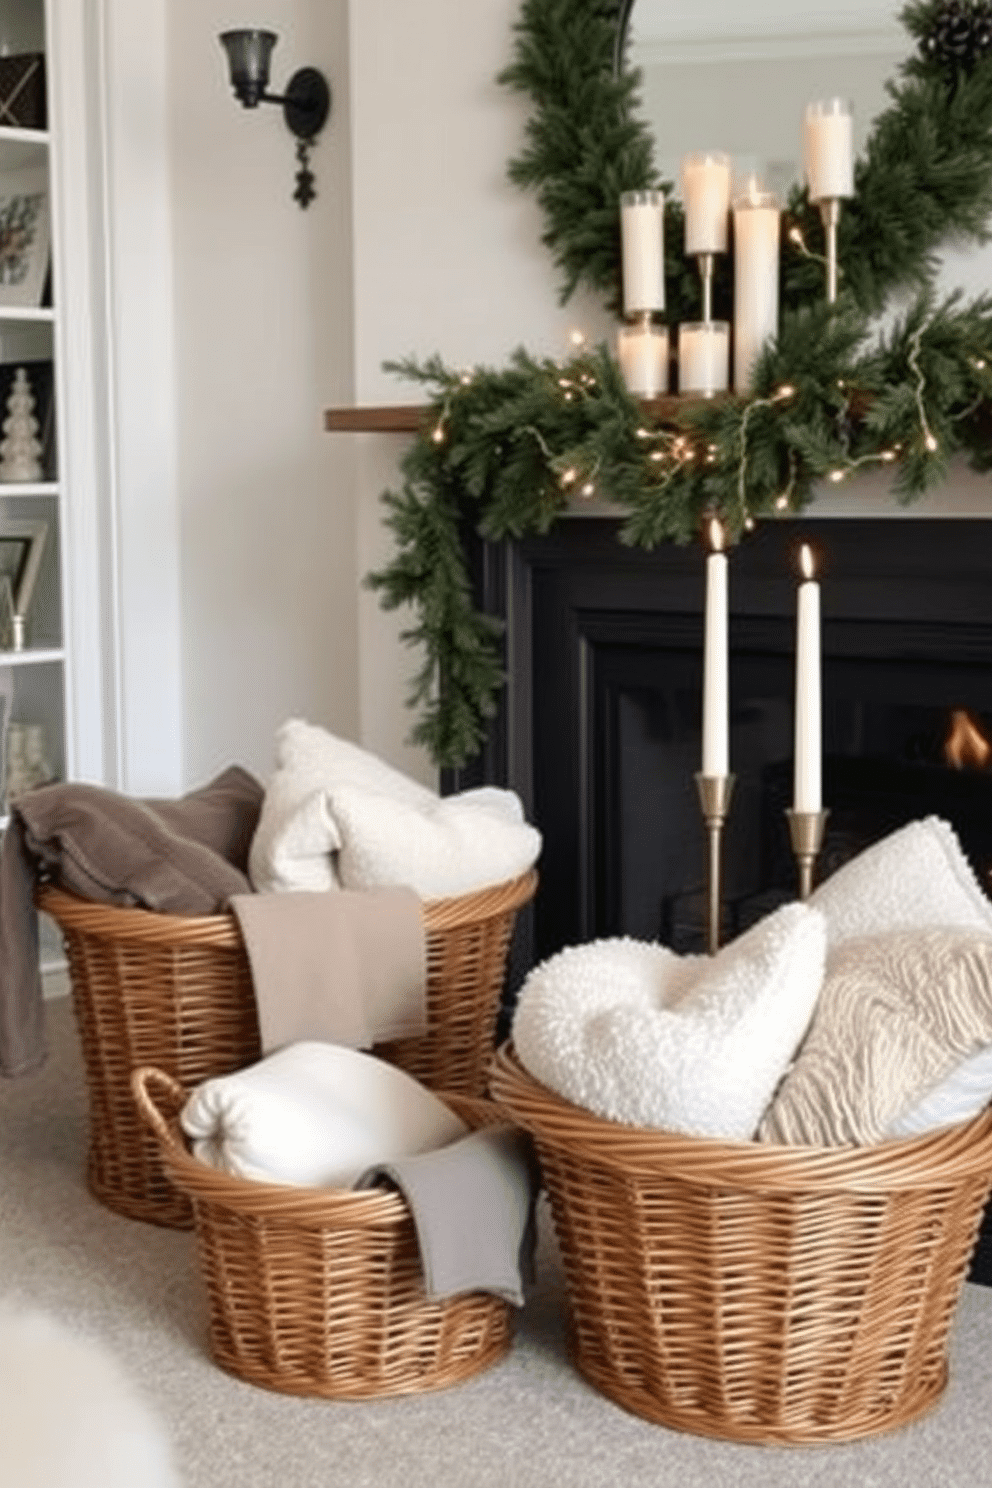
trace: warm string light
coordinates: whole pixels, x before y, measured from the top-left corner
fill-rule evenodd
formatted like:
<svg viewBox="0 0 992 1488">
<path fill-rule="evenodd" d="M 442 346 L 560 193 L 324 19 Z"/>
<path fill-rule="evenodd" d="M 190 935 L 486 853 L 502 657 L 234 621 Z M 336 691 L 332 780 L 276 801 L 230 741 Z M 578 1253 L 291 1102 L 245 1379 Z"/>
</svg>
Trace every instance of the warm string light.
<svg viewBox="0 0 992 1488">
<path fill-rule="evenodd" d="M 808 247 L 801 229 L 798 225 L 794 225 L 788 230 L 787 238 L 793 245 L 797 247 L 803 256 L 828 266 L 829 261 L 826 256 L 812 251 Z M 838 264 L 838 276 L 843 277 L 843 272 Z"/>
<path fill-rule="evenodd" d="M 746 477 L 748 461 L 747 430 L 751 415 L 760 408 L 766 408 L 791 399 L 795 394 L 795 390 L 790 384 L 782 384 L 769 398 L 755 399 L 744 409 L 741 421 L 740 434 L 741 457 L 738 472 L 738 501 L 742 517 L 746 518 L 748 511 L 746 496 Z"/>
<path fill-rule="evenodd" d="M 926 387 L 926 380 L 919 363 L 919 358 L 922 348 L 922 337 L 930 322 L 924 322 L 913 335 L 911 342 L 911 349 L 908 360 L 917 381 L 915 391 L 915 395 L 922 432 L 924 446 L 929 453 L 936 453 L 940 445 L 933 433 L 928 421 L 923 395 Z"/>
<path fill-rule="evenodd" d="M 839 484 L 851 473 L 862 466 L 871 463 L 879 463 L 886 464 L 895 462 L 898 457 L 898 450 L 895 446 L 876 453 L 870 453 L 852 460 L 847 458 L 843 467 L 837 467 L 829 472 L 828 479 L 835 484 Z"/>
</svg>

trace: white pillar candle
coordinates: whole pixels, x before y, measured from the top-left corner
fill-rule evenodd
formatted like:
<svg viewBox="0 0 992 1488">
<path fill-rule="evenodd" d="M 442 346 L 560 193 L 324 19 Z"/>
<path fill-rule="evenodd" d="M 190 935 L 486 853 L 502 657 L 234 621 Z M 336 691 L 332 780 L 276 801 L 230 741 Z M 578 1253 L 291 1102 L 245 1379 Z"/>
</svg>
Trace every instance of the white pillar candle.
<svg viewBox="0 0 992 1488">
<path fill-rule="evenodd" d="M 669 335 L 667 326 L 644 323 L 622 325 L 618 331 L 618 357 L 628 391 L 640 397 L 653 397 L 667 392 L 669 383 Z"/>
<path fill-rule="evenodd" d="M 734 388 L 739 392 L 746 391 L 758 355 L 765 341 L 778 334 L 780 210 L 778 200 L 773 194 L 754 191 L 736 201 L 734 207 L 734 295 Z"/>
<path fill-rule="evenodd" d="M 682 161 L 681 182 L 685 216 L 685 254 L 689 256 L 703 253 L 726 252 L 728 245 L 731 169 L 730 156 L 715 152 L 690 154 Z"/>
<path fill-rule="evenodd" d="M 810 548 L 804 543 L 801 554 L 804 581 L 798 587 L 797 604 L 794 777 L 793 810 L 804 813 L 819 812 L 822 808 L 821 661 L 820 620 L 820 586 L 813 578 L 813 563 Z"/>
<path fill-rule="evenodd" d="M 712 322 L 684 322 L 679 326 L 678 335 L 679 370 L 679 393 L 709 396 L 729 389 L 729 359 L 730 339 L 728 322 Z"/>
<path fill-rule="evenodd" d="M 624 307 L 628 315 L 644 311 L 661 310 L 665 307 L 664 261 L 664 195 L 659 191 L 625 192 L 621 198 L 622 265 Z"/>
<path fill-rule="evenodd" d="M 804 129 L 804 162 L 810 200 L 816 202 L 826 199 L 848 198 L 854 196 L 853 165 L 853 126 L 850 105 L 843 99 L 836 98 L 809 104 L 806 110 Z"/>
<path fill-rule="evenodd" d="M 722 548 L 723 535 L 719 522 L 714 519 L 710 525 L 710 538 L 713 549 L 707 557 L 704 644 L 702 742 L 701 774 L 708 777 L 728 775 L 729 770 L 728 559 Z"/>
</svg>

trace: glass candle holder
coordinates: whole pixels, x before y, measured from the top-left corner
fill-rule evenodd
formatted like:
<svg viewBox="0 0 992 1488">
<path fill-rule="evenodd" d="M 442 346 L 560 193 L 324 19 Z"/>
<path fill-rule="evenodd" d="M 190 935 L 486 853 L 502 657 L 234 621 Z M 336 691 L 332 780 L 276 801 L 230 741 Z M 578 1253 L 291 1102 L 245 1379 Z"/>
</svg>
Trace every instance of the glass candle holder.
<svg viewBox="0 0 992 1488">
<path fill-rule="evenodd" d="M 709 397 L 728 390 L 730 369 L 730 324 L 722 321 L 682 322 L 678 331 L 679 393 Z"/>
<path fill-rule="evenodd" d="M 638 397 L 652 397 L 667 393 L 669 385 L 669 334 L 667 325 L 653 323 L 647 317 L 636 323 L 622 325 L 618 331 L 618 358 L 628 391 Z"/>
</svg>

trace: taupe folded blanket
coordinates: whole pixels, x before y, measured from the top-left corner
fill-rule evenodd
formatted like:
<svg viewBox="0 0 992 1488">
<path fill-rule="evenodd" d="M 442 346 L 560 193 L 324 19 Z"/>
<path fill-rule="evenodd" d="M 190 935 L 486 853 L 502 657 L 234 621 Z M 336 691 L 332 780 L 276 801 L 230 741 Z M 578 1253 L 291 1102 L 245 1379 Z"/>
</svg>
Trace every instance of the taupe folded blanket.
<svg viewBox="0 0 992 1488">
<path fill-rule="evenodd" d="M 79 783 L 54 784 L 25 793 L 15 801 L 0 852 L 0 1074 L 13 1077 L 36 1069 L 45 1058 L 41 978 L 38 963 L 38 927 L 32 899 L 36 882 L 43 878 L 92 901 L 190 915 L 213 913 L 224 907 L 231 896 L 250 889 L 244 867 L 265 792 L 249 773 L 234 765 L 208 784 L 175 801 L 140 801 L 97 786 Z"/>
<path fill-rule="evenodd" d="M 235 896 L 229 901 L 240 925 L 252 973 L 263 1053 L 297 1042 L 319 1040 L 364 1050 L 381 1041 L 419 1036 L 426 1031 L 426 950 L 421 899 L 410 889 L 399 887 L 358 891 L 296 892 Z"/>
<path fill-rule="evenodd" d="M 417 1234 L 427 1296 L 437 1301 L 472 1290 L 491 1292 L 520 1307 L 524 1301 L 524 1282 L 532 1279 L 535 1234 L 534 1211 L 540 1176 L 529 1138 L 511 1126 L 499 1124 L 482 1129 L 439 1149 L 378 1164 L 362 1174 L 354 1187 L 364 1189 L 387 1183 L 398 1188 L 408 1203 Z"/>
</svg>

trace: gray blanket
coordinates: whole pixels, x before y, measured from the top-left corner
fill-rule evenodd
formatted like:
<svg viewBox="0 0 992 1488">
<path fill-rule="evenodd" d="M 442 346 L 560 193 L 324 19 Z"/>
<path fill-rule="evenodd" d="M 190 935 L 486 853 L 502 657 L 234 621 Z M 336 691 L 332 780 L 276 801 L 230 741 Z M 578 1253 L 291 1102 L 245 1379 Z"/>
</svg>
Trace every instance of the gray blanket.
<svg viewBox="0 0 992 1488">
<path fill-rule="evenodd" d="M 16 798 L 0 852 L 0 1074 L 13 1077 L 35 1070 L 45 1059 L 42 994 L 38 957 L 38 924 L 33 902 L 35 884 L 44 879 L 92 901 L 180 914 L 203 915 L 223 909 L 233 895 L 251 891 L 246 872 L 248 852 L 261 807 L 263 788 L 249 773 L 234 765 L 208 784 L 175 801 L 139 801 L 93 785 L 69 783 L 41 787 Z"/>
</svg>

